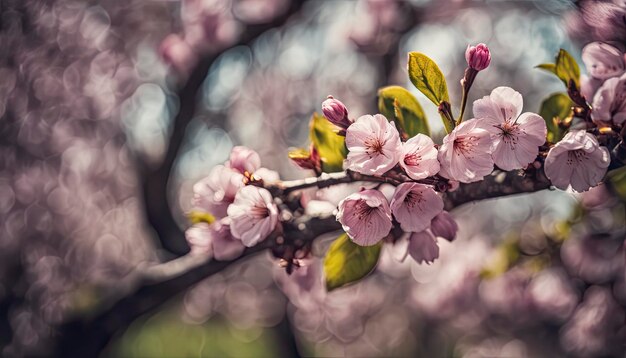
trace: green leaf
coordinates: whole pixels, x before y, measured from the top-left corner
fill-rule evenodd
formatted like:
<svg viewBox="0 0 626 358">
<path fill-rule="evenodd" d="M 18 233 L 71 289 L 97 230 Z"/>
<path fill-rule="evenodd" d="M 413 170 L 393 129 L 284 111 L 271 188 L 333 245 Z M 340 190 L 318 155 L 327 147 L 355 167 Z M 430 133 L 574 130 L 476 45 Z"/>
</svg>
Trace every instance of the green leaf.
<svg viewBox="0 0 626 358">
<path fill-rule="evenodd" d="M 295 148 L 288 151 L 288 157 L 293 160 L 306 160 L 310 158 L 310 153 L 307 149 L 301 148 Z"/>
<path fill-rule="evenodd" d="M 435 62 L 424 54 L 416 52 L 410 52 L 409 55 L 408 67 L 409 77 L 412 83 L 428 98 L 436 105 L 438 106 L 444 101 L 449 102 L 449 98 L 446 81 L 441 71 Z"/>
<path fill-rule="evenodd" d="M 544 70 L 553 74 L 556 74 L 556 65 L 551 63 L 544 63 L 546 64 L 541 64 L 534 67 L 537 68 Z"/>
<path fill-rule="evenodd" d="M 351 241 L 348 236 L 344 233 L 332 243 L 328 251 L 324 260 L 324 268 L 326 287 L 328 291 L 353 283 L 363 278 L 373 271 L 378 261 L 382 245 L 381 242 L 372 246 L 360 246 Z"/>
<path fill-rule="evenodd" d="M 310 126 L 310 139 L 320 155 L 322 164 L 322 170 L 325 172 L 339 172 L 343 170 L 343 162 L 347 155 L 347 149 L 345 146 L 345 137 L 337 134 L 338 128 L 321 115 L 314 113 L 311 119 Z"/>
<path fill-rule="evenodd" d="M 378 94 L 379 98 L 378 105 L 380 113 L 384 115 L 389 119 L 393 119 L 400 128 L 410 137 L 412 137 L 419 133 L 430 135 L 430 129 L 425 115 L 421 106 L 415 97 L 407 90 L 399 86 L 390 86 L 379 89 Z"/>
<path fill-rule="evenodd" d="M 612 191 L 619 197 L 621 201 L 626 202 L 626 167 L 621 167 L 608 172 L 606 181 Z"/>
<path fill-rule="evenodd" d="M 554 93 L 544 100 L 541 105 L 539 114 L 544 118 L 548 131 L 547 136 L 547 140 L 552 143 L 556 143 L 563 137 L 564 133 L 563 129 L 559 127 L 558 123 L 564 120 L 572 115 L 572 106 L 574 105 L 570 98 L 565 93 Z"/>
<path fill-rule="evenodd" d="M 193 211 L 189 212 L 188 217 L 192 224 L 195 224 L 203 222 L 210 224 L 211 224 L 216 220 L 214 216 L 211 214 L 206 212 L 198 211 Z"/>
<path fill-rule="evenodd" d="M 573 57 L 564 49 L 560 49 L 556 59 L 555 68 L 555 73 L 565 84 L 566 88 L 570 88 L 569 87 L 570 80 L 573 80 L 576 88 L 580 89 L 580 70 L 578 65 Z"/>
</svg>

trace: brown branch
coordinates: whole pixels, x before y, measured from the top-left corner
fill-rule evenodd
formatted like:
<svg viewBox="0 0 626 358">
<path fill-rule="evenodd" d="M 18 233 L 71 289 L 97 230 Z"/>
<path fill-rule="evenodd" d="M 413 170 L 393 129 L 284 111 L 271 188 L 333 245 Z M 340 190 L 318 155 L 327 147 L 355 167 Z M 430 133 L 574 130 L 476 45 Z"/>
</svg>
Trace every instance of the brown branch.
<svg viewBox="0 0 626 358">
<path fill-rule="evenodd" d="M 168 190 L 168 184 L 172 169 L 177 158 L 185 137 L 185 132 L 196 112 L 198 94 L 211 66 L 218 57 L 223 53 L 238 46 L 249 46 L 262 34 L 273 28 L 282 26 L 295 14 L 301 9 L 305 0 L 292 0 L 288 9 L 270 23 L 254 25 L 248 25 L 237 43 L 217 53 L 209 54 L 198 62 L 188 77 L 188 81 L 177 93 L 180 103 L 179 111 L 174 120 L 173 129 L 169 140 L 169 144 L 163 161 L 157 169 L 144 168 L 142 185 L 143 191 L 146 219 L 154 230 L 162 247 L 171 252 L 178 255 L 184 254 L 189 250 L 182 232 L 172 214 L 166 194 Z"/>
</svg>

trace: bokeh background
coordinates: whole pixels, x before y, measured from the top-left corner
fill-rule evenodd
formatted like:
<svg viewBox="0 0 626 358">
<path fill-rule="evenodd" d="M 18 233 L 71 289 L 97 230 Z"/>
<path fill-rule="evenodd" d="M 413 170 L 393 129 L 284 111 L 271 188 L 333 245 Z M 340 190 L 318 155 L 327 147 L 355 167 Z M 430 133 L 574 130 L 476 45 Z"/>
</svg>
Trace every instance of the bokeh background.
<svg viewBox="0 0 626 358">
<path fill-rule="evenodd" d="M 260 152 L 263 164 L 288 179 L 309 176 L 286 160 L 287 148 L 307 146 L 309 118 L 329 93 L 344 101 L 353 116 L 377 112 L 377 89 L 394 83 L 410 89 L 421 102 L 439 139 L 444 133 L 436 108 L 409 83 L 406 71 L 407 51 L 422 51 L 434 59 L 448 79 L 452 102 L 458 106 L 466 45 L 487 42 L 493 55 L 489 69 L 480 73 L 471 94 L 471 101 L 502 85 L 513 87 L 524 95 L 524 111 L 538 112 L 542 98 L 563 89 L 560 82 L 533 67 L 552 60 L 560 47 L 580 60 L 580 48 L 596 34 L 585 25 L 581 3 L 565 0 L 510 1 L 370 0 L 142 0 L 72 1 L 1 0 L 0 5 L 0 215 L 0 349 L 4 356 L 58 355 L 57 331 L 74 313 L 88 314 L 121 286 L 124 279 L 135 267 L 172 258 L 189 250 L 181 233 L 186 227 L 192 185 L 225 159 L 233 145 L 245 145 Z M 441 258 L 432 265 L 394 262 L 385 251 L 375 273 L 359 284 L 327 293 L 323 289 L 319 257 L 289 277 L 267 253 L 238 263 L 177 294 L 163 306 L 122 327 L 101 353 L 105 356 L 163 357 L 220 356 L 452 356 L 456 357 L 621 356 L 625 350 L 624 206 L 602 186 L 584 195 L 553 191 L 466 205 L 453 212 L 462 230 L 454 243 L 440 242 Z M 623 4 L 608 2 L 604 11 L 618 11 Z"/>
</svg>

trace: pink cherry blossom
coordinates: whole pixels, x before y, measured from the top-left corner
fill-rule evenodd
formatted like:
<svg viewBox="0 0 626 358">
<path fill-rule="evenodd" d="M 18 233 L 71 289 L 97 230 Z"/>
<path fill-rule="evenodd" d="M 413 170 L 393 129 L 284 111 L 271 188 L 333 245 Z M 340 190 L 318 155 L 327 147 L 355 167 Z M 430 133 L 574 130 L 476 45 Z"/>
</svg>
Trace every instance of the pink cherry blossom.
<svg viewBox="0 0 626 358">
<path fill-rule="evenodd" d="M 192 205 L 196 208 L 210 213 L 219 218 L 226 216 L 227 207 L 232 203 L 238 190 L 244 186 L 243 182 L 244 178 L 242 174 L 235 170 L 221 165 L 217 165 L 210 171 L 209 175 L 193 185 L 193 194 Z"/>
<path fill-rule="evenodd" d="M 498 167 L 506 171 L 523 168 L 535 160 L 539 151 L 539 146 L 545 142 L 547 130 L 544 119 L 537 114 L 528 112 L 521 114 L 523 106 L 523 99 L 520 93 L 508 87 L 497 87 L 487 96 L 475 101 L 473 107 L 474 116 L 479 120 L 479 125 L 490 133 L 492 142 L 491 148 L 493 161 Z"/>
<path fill-rule="evenodd" d="M 195 224 L 184 233 L 191 248 L 191 252 L 194 254 L 212 255 L 216 260 L 223 261 L 227 261 L 232 260 L 240 256 L 244 252 L 245 248 L 241 241 L 233 238 L 230 231 L 229 222 L 228 217 L 210 224 L 204 223 L 199 223 Z"/>
<path fill-rule="evenodd" d="M 437 151 L 431 138 L 423 134 L 419 134 L 402 144 L 402 153 L 399 164 L 405 171 L 410 178 L 415 179 L 421 179 L 438 174 L 440 167 L 439 162 L 437 159 Z"/>
<path fill-rule="evenodd" d="M 243 146 L 236 146 L 232 148 L 229 160 L 227 163 L 227 166 L 236 170 L 243 174 L 247 172 L 248 173 L 253 173 L 260 168 L 261 163 L 260 159 L 259 154 L 255 151 Z"/>
<path fill-rule="evenodd" d="M 400 224 L 402 230 L 409 232 L 417 232 L 422 231 L 430 227 L 431 220 L 443 210 L 444 204 L 441 198 L 431 187 L 417 183 L 402 183 L 397 187 L 391 203 L 391 209 L 394 217 Z"/>
<path fill-rule="evenodd" d="M 346 135 L 346 145 L 349 151 L 347 158 L 348 169 L 364 174 L 371 175 L 382 175 L 396 165 L 400 159 L 402 144 L 397 130 L 395 124 L 391 123 L 381 114 L 373 115 L 365 115 L 358 118 L 353 124 L 348 127 Z"/>
<path fill-rule="evenodd" d="M 439 257 L 439 248 L 436 239 L 429 230 L 424 230 L 424 231 L 412 233 L 409 239 L 408 253 L 417 263 L 421 263 L 425 262 L 429 264 Z"/>
<path fill-rule="evenodd" d="M 626 74 L 619 77 L 611 78 L 605 81 L 595 94 L 592 104 L 593 109 L 591 114 L 593 121 L 597 123 L 600 122 L 612 123 L 618 125 L 622 125 L 626 120 Z"/>
<path fill-rule="evenodd" d="M 240 239 L 245 246 L 251 247 L 264 240 L 273 231 L 277 224 L 278 220 L 278 209 L 269 191 L 265 189 L 250 185 L 248 185 L 239 190 L 235 197 L 234 201 L 228 208 L 227 212 L 231 222 L 230 229 L 232 234 L 235 238 Z"/>
<path fill-rule="evenodd" d="M 619 76 L 623 73 L 625 68 L 623 56 L 621 51 L 615 47 L 603 42 L 593 42 L 586 45 L 582 50 L 582 59 L 589 74 L 594 78 L 604 80 L 613 77 Z"/>
<path fill-rule="evenodd" d="M 443 138 L 443 145 L 439 148 L 438 158 L 441 167 L 439 174 L 447 178 L 465 183 L 476 182 L 492 172 L 494 163 L 490 152 L 491 142 L 489 132 L 479 127 L 476 119 L 472 119 L 463 122 L 450 133 Z"/>
<path fill-rule="evenodd" d="M 545 162 L 545 173 L 555 187 L 564 190 L 570 185 L 576 192 L 583 192 L 596 185 L 602 180 L 610 163 L 609 151 L 604 147 L 599 146 L 597 139 L 592 135 L 583 130 L 568 132 L 562 140 L 555 145 L 549 152 Z"/>
<path fill-rule="evenodd" d="M 391 211 L 387 200 L 380 191 L 373 189 L 368 189 L 350 195 L 339 203 L 339 208 L 336 218 L 342 225 L 344 230 L 353 241 L 358 244 L 364 246 L 370 246 L 375 244 L 388 235 L 392 227 L 392 220 Z"/>
<path fill-rule="evenodd" d="M 430 226 L 431 230 L 434 236 L 443 238 L 449 241 L 453 241 L 455 239 L 458 229 L 458 225 L 452 216 L 449 212 L 444 210 L 432 219 Z"/>
</svg>

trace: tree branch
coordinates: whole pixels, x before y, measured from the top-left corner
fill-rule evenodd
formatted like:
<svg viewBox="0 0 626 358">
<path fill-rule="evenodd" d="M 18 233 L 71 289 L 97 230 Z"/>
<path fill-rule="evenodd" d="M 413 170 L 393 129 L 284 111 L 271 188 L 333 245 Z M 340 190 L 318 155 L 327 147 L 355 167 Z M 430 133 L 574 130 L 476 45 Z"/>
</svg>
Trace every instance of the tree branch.
<svg viewBox="0 0 626 358">
<path fill-rule="evenodd" d="M 158 168 L 151 170 L 144 167 L 142 184 L 146 217 L 148 222 L 154 230 L 163 248 L 175 254 L 180 255 L 189 251 L 183 234 L 172 214 L 166 195 L 171 172 L 184 140 L 186 128 L 196 113 L 197 97 L 210 68 L 216 59 L 223 53 L 238 46 L 248 46 L 262 34 L 271 29 L 282 26 L 295 14 L 301 9 L 305 0 L 292 0 L 288 9 L 281 15 L 268 24 L 248 25 L 237 43 L 219 52 L 208 55 L 199 61 L 189 75 L 187 83 L 178 91 L 177 96 L 180 101 L 179 111 L 174 120 L 173 129 L 169 140 L 169 144 L 163 161 Z"/>
</svg>

